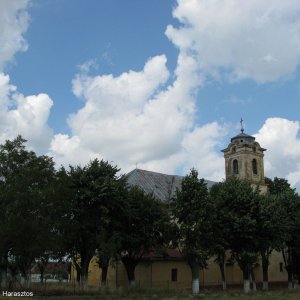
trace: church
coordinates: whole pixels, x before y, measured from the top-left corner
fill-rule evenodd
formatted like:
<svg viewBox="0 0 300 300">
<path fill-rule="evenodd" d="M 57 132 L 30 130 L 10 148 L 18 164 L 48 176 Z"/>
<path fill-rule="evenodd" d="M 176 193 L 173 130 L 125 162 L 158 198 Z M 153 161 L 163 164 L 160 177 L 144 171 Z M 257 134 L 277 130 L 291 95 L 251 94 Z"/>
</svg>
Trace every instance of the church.
<svg viewBox="0 0 300 300">
<path fill-rule="evenodd" d="M 136 268 L 135 275 L 137 286 L 147 288 L 190 289 L 192 280 L 190 268 L 180 251 L 173 249 L 168 249 L 164 254 L 150 253 L 144 256 Z M 243 127 L 241 127 L 241 132 L 232 138 L 228 146 L 223 150 L 225 161 L 225 170 L 226 178 L 233 175 L 243 179 L 248 179 L 253 187 L 259 186 L 261 193 L 267 193 L 267 187 L 264 180 L 264 163 L 263 158 L 265 149 L 261 147 L 254 137 L 244 133 Z M 163 203 L 169 203 L 175 194 L 177 188 L 181 189 L 182 176 L 174 175 L 168 175 L 136 168 L 136 169 L 127 174 L 127 181 L 130 186 L 138 186 L 147 193 L 151 193 Z M 269 273 L 269 279 L 270 285 L 275 284 L 284 284 L 287 280 L 287 273 L 284 266 L 282 257 L 280 253 L 273 252 L 270 260 Z M 210 258 L 207 269 L 201 270 L 199 276 L 201 287 L 218 287 L 222 286 L 222 280 L 218 265 Z M 122 262 L 118 262 L 114 266 L 110 266 L 107 275 L 107 286 L 111 288 L 125 287 L 128 286 L 127 274 Z M 243 282 L 243 276 L 241 271 L 237 265 L 227 261 L 225 268 L 226 281 L 228 286 L 241 286 Z M 101 280 L 101 271 L 94 257 L 89 265 L 88 286 L 99 287 Z M 261 265 L 259 262 L 254 269 L 257 284 L 262 282 L 262 270 Z M 217 182 L 206 180 L 208 189 Z M 77 276 L 72 276 L 73 281 Z"/>
</svg>

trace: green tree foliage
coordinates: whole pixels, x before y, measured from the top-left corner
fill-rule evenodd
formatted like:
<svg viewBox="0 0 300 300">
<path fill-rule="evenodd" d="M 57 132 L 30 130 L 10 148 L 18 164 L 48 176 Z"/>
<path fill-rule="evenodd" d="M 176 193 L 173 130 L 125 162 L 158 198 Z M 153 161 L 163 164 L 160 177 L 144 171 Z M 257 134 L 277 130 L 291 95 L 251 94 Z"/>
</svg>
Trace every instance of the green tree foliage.
<svg viewBox="0 0 300 300">
<path fill-rule="evenodd" d="M 285 228 L 283 236 L 284 240 L 284 244 L 281 249 L 286 270 L 287 270 L 288 276 L 289 288 L 293 287 L 293 281 L 295 276 L 295 272 L 297 261 L 297 257 L 296 253 L 298 253 L 299 230 L 300 210 L 300 198 L 296 191 L 290 185 L 286 179 L 279 178 L 275 177 L 274 180 L 268 180 L 269 193 L 274 197 L 277 198 L 278 204 L 278 209 L 281 212 Z"/>
<path fill-rule="evenodd" d="M 193 284 L 192 282 L 193 293 L 199 293 L 199 270 L 207 266 L 207 261 L 210 255 L 213 243 L 213 228 L 212 224 L 213 208 L 209 195 L 206 183 L 205 183 L 204 179 L 198 179 L 198 172 L 193 168 L 190 173 L 183 178 L 181 189 L 176 191 L 176 196 L 173 201 L 173 214 L 179 230 L 180 238 L 178 242 L 179 247 L 186 258 L 191 269 Z"/>
<path fill-rule="evenodd" d="M 222 182 L 214 184 L 211 188 L 209 193 L 213 206 L 213 228 L 214 236 L 213 253 L 215 257 L 215 261 L 218 265 L 220 270 L 222 281 L 222 286 L 225 291 L 227 285 L 226 282 L 225 272 L 226 252 L 230 249 L 228 237 L 231 233 L 230 234 L 230 229 L 228 226 L 224 226 L 228 220 L 228 216 L 222 212 L 227 209 L 224 205 L 226 205 L 225 201 L 223 200 L 221 190 L 223 186 Z"/>
<path fill-rule="evenodd" d="M 105 230 L 108 230 L 113 214 L 117 215 L 116 196 L 118 193 L 115 187 L 119 185 L 117 183 L 120 179 L 117 175 L 119 169 L 102 160 L 95 159 L 83 168 L 79 166 L 70 168 L 65 179 L 69 188 L 67 203 L 67 216 L 68 224 L 65 224 L 64 235 L 66 246 L 73 259 L 73 261 L 76 267 L 77 273 L 83 288 L 87 288 L 88 269 L 90 261 L 96 253 L 96 249 L 100 247 L 101 243 L 98 238 L 105 235 Z"/>
<path fill-rule="evenodd" d="M 270 261 L 270 257 L 273 250 L 280 250 L 284 246 L 286 233 L 288 229 L 288 226 L 284 211 L 283 212 L 281 204 L 279 198 L 269 193 L 268 194 L 260 196 L 259 207 L 259 212 L 257 215 L 257 243 L 260 254 L 262 260 L 263 282 L 263 289 L 268 289 L 268 269 Z"/>
<path fill-rule="evenodd" d="M 218 207 L 223 210 L 219 212 L 223 214 L 220 225 L 224 227 L 223 230 L 227 240 L 228 246 L 231 252 L 232 259 L 237 262 L 243 273 L 244 283 L 244 289 L 247 293 L 249 290 L 249 280 L 252 269 L 258 258 L 257 231 L 257 222 L 256 218 L 259 211 L 259 195 L 258 190 L 254 191 L 249 182 L 245 180 L 241 180 L 233 176 L 224 181 L 218 189 Z"/>
<path fill-rule="evenodd" d="M 157 250 L 163 247 L 167 241 L 165 238 L 166 234 L 169 229 L 169 216 L 162 204 L 151 195 L 145 193 L 137 187 L 131 187 L 128 192 L 127 197 L 127 202 L 126 213 L 123 217 L 123 224 L 119 231 L 121 242 L 120 253 L 121 259 L 126 269 L 130 286 L 135 286 L 135 276 L 134 272 L 137 265 L 145 254 L 148 254 L 150 251 Z"/>
<path fill-rule="evenodd" d="M 278 195 L 288 192 L 286 191 L 291 191 L 293 190 L 287 180 L 282 178 L 275 177 L 273 180 L 269 178 L 265 178 L 265 181 L 268 186 L 268 192 L 272 195 Z"/>
<path fill-rule="evenodd" d="M 106 218 L 98 232 L 97 237 L 97 248 L 96 252 L 97 258 L 97 262 L 101 271 L 101 287 L 106 287 L 107 283 L 107 273 L 110 262 L 114 263 L 119 259 L 118 251 L 120 247 L 121 243 L 121 237 L 119 232 L 121 231 L 124 223 L 124 217 L 128 208 L 127 195 L 128 194 L 126 178 L 123 176 L 117 179 L 115 178 L 109 178 L 106 182 L 106 191 L 110 196 L 109 201 L 106 202 Z"/>
<path fill-rule="evenodd" d="M 46 156 L 38 156 L 32 151 L 27 150 L 24 145 L 26 141 L 19 135 L 15 140 L 6 142 L 0 146 L 0 194 L 1 218 L 1 259 L 8 267 L 10 261 L 17 266 L 23 277 L 29 283 L 28 273 L 35 258 L 39 257 L 53 247 L 53 241 L 52 212 L 55 206 L 55 202 L 51 201 L 55 198 L 55 172 L 53 160 Z"/>
</svg>

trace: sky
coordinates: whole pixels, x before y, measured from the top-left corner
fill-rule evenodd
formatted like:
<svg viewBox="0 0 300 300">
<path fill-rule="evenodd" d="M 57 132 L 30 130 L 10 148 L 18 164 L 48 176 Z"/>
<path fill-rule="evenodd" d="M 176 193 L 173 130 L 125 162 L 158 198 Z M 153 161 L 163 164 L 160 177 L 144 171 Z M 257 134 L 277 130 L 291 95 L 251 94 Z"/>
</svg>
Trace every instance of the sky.
<svg viewBox="0 0 300 300">
<path fill-rule="evenodd" d="M 94 158 L 103 159 L 121 168 L 123 174 L 137 167 L 168 174 L 185 175 L 193 167 L 198 170 L 199 176 L 210 180 L 219 181 L 225 177 L 224 160 L 221 150 L 227 147 L 231 138 L 240 132 L 240 118 L 244 120 L 245 132 L 256 137 L 261 146 L 267 149 L 265 153 L 265 176 L 285 178 L 300 192 L 300 0 L 263 0 L 127 0 L 0 0 L 0 144 L 21 134 L 27 141 L 27 146 L 40 154 L 52 156 L 57 166 L 84 165 Z"/>
</svg>

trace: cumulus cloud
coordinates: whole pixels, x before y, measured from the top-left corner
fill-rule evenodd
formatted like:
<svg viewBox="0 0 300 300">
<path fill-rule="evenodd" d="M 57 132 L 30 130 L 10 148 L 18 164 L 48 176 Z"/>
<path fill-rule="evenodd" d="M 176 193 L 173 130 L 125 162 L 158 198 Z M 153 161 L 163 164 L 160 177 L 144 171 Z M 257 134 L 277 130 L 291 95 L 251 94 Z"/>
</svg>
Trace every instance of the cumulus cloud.
<svg viewBox="0 0 300 300">
<path fill-rule="evenodd" d="M 56 135 L 51 144 L 51 153 L 59 163 L 85 163 L 90 159 L 97 156 L 112 161 L 122 167 L 122 171 L 130 171 L 137 163 L 140 168 L 150 169 L 163 172 L 174 173 L 178 168 L 187 170 L 195 165 L 196 161 L 191 158 L 191 154 L 196 155 L 196 143 L 205 141 L 206 147 L 202 152 L 213 150 L 217 124 L 203 129 L 195 127 L 195 90 L 201 82 L 201 78 L 194 71 L 194 62 L 192 58 L 179 56 L 176 72 L 176 80 L 170 85 L 165 86 L 170 74 L 166 66 L 166 57 L 162 55 L 149 59 L 142 70 L 125 72 L 115 77 L 111 75 L 102 75 L 91 77 L 84 73 L 78 74 L 73 81 L 73 90 L 76 96 L 85 100 L 85 106 L 75 114 L 70 116 L 68 123 L 72 131 L 72 136 Z M 206 166 L 203 171 L 203 176 L 215 176 L 213 166 L 216 162 L 212 153 L 211 166 Z"/>
<path fill-rule="evenodd" d="M 165 83 L 169 77 L 169 73 L 166 67 L 166 56 L 158 56 L 149 60 L 141 72 L 133 71 L 125 72 L 118 76 L 106 75 L 90 77 L 84 74 L 77 75 L 73 81 L 73 92 L 79 97 L 83 98 L 86 102 L 85 106 L 67 120 L 72 131 L 73 137 L 77 136 L 76 143 L 81 143 L 77 146 L 90 151 L 90 155 L 97 154 L 114 159 L 123 157 L 130 164 L 155 159 L 158 149 L 153 146 L 158 143 L 162 152 L 170 155 L 176 146 L 174 142 L 173 133 L 177 131 L 176 127 L 182 127 L 181 113 L 168 114 L 168 110 L 173 108 L 168 106 L 168 97 L 158 92 L 159 87 Z M 53 141 L 52 149 L 57 149 L 57 143 L 71 142 L 71 138 L 67 140 L 57 139 Z M 171 126 L 172 121 L 178 125 Z"/>
<path fill-rule="evenodd" d="M 292 121 L 281 118 L 268 118 L 262 127 L 256 135 L 257 141 L 268 150 L 265 153 L 265 175 L 270 178 L 277 177 L 288 179 L 291 184 L 296 187 L 299 192 L 300 188 L 300 139 L 298 135 L 300 131 L 300 121 Z"/>
<path fill-rule="evenodd" d="M 25 96 L 17 91 L 17 89 L 14 85 L 10 84 L 10 77 L 2 72 L 6 64 L 12 61 L 17 51 L 26 51 L 28 46 L 23 36 L 28 27 L 29 21 L 29 15 L 27 11 L 30 1 L 28 0 L 4 0 L 0 2 L 0 96 L 0 144 L 8 139 L 12 139 L 21 134 L 28 142 L 29 147 L 40 153 L 45 153 L 49 147 L 50 142 L 53 134 L 47 123 L 49 115 L 53 102 L 48 95 L 43 93 L 36 95 Z"/>
<path fill-rule="evenodd" d="M 27 29 L 28 28 L 29 18 L 28 12 L 26 10 L 29 4 L 29 0 L 4 0 L 0 2 L 0 63 L 0 71 L 2 70 L 6 63 L 12 60 L 15 53 L 19 51 L 26 51 L 28 46 L 23 36 Z"/>
<path fill-rule="evenodd" d="M 231 0 L 227 1 L 221 0 L 192 0 L 188 1 L 178 0 L 178 4 L 172 15 L 180 21 L 181 26 L 177 28 L 171 25 L 167 28 L 166 33 L 170 40 L 183 52 L 189 53 L 195 57 L 201 71 L 207 76 L 219 77 L 224 76 L 230 80 L 251 79 L 261 83 L 272 81 L 288 76 L 295 71 L 300 61 L 300 2 L 296 0 L 285 1 L 279 0 L 253 0 L 249 1 Z"/>
<path fill-rule="evenodd" d="M 173 173 L 187 174 L 191 168 L 197 168 L 199 175 L 199 177 L 217 181 L 219 181 L 223 179 L 225 175 L 224 168 L 224 159 L 218 151 L 216 150 L 221 142 L 227 134 L 227 129 L 226 129 L 216 122 L 210 123 L 203 126 L 197 126 L 184 134 L 181 140 L 180 146 L 177 151 L 177 152 L 167 157 L 146 162 L 138 165 L 139 168 L 143 168 L 149 170 L 153 170 L 164 173 L 175 174 Z"/>
<path fill-rule="evenodd" d="M 225 165 L 223 156 L 218 152 L 216 150 L 220 144 L 224 139 L 228 133 L 226 126 L 222 126 L 216 122 L 212 122 L 200 127 L 199 126 L 185 136 L 182 142 L 183 147 L 184 151 L 183 152 L 185 157 L 183 161 L 184 163 L 184 173 L 187 173 L 191 167 L 195 167 L 198 171 L 200 176 L 209 179 L 218 181 L 225 178 L 225 171 L 224 169 Z"/>
<path fill-rule="evenodd" d="M 52 138 L 52 130 L 48 127 L 47 123 L 49 115 L 53 102 L 47 94 L 42 94 L 27 96 L 18 93 L 16 87 L 9 83 L 9 76 L 2 73 L 0 73 L 0 143 L 2 143 L 6 140 L 15 138 L 19 133 L 26 139 L 28 139 L 28 145 L 40 153 L 42 153 L 46 151 Z"/>
</svg>

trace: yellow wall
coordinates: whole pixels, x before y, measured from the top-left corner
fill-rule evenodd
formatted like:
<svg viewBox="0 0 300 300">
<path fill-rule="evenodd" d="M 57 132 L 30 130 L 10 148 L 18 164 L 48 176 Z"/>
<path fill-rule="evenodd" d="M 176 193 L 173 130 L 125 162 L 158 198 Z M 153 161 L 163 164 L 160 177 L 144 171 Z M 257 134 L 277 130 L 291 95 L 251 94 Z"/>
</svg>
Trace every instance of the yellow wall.
<svg viewBox="0 0 300 300">
<path fill-rule="evenodd" d="M 286 270 L 285 270 L 283 258 L 281 253 L 279 252 L 273 251 L 272 255 L 271 256 L 269 268 L 269 281 L 272 282 L 287 282 L 288 275 Z M 280 269 L 280 262 L 283 266 L 283 269 L 281 273 Z"/>
<path fill-rule="evenodd" d="M 138 264 L 135 271 L 136 285 L 140 287 L 150 288 L 185 289 L 190 289 L 192 280 L 190 267 L 188 265 L 185 261 L 175 261 L 166 260 L 164 261 L 143 261 Z M 201 270 L 199 276 L 201 286 L 222 286 L 222 280 L 218 265 L 214 262 L 213 258 L 208 261 L 208 266 L 206 270 Z M 107 282 L 110 288 L 123 287 L 128 287 L 127 273 L 122 262 L 117 262 L 119 263 L 110 266 L 108 270 Z M 287 273 L 283 265 L 282 271 L 280 271 L 280 265 L 283 261 L 281 253 L 274 251 L 271 256 L 269 270 L 269 282 L 271 283 L 287 282 Z M 225 273 L 227 285 L 241 285 L 243 281 L 242 273 L 237 264 L 226 264 Z M 101 281 L 101 271 L 99 268 L 95 258 L 93 258 L 90 264 L 89 268 L 88 285 L 92 287 L 100 287 Z M 256 282 L 261 283 L 262 281 L 262 271 L 261 264 L 260 261 L 254 270 Z M 172 281 L 171 275 L 172 269 L 177 269 L 177 281 Z M 73 267 L 72 274 L 72 281 L 76 280 L 76 273 Z"/>
</svg>

